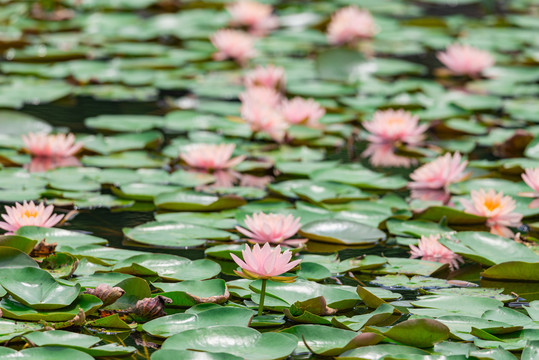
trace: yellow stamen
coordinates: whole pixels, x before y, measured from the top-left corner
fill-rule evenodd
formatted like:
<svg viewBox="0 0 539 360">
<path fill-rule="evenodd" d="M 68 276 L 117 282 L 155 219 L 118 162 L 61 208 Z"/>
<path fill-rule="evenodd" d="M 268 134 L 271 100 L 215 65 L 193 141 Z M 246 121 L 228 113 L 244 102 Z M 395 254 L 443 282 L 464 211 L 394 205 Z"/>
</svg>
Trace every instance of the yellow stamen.
<svg viewBox="0 0 539 360">
<path fill-rule="evenodd" d="M 491 211 L 499 207 L 500 206 L 500 202 L 499 199 L 493 198 L 495 199 L 490 198 L 486 198 L 484 202 L 485 207 L 490 211 Z"/>
<path fill-rule="evenodd" d="M 36 217 L 38 213 L 36 212 L 38 211 L 32 210 L 34 211 L 28 210 L 27 210 L 22 214 L 26 217 Z"/>
</svg>

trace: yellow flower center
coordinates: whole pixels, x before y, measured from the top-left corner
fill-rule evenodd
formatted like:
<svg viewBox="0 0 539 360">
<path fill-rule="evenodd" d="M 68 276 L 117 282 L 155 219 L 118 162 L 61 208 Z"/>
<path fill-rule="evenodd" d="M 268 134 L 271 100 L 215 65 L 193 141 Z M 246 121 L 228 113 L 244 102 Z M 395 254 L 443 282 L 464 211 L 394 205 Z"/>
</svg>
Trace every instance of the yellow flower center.
<svg viewBox="0 0 539 360">
<path fill-rule="evenodd" d="M 36 217 L 37 215 L 37 211 L 33 210 L 34 211 L 29 210 L 27 210 L 22 214 L 26 217 Z"/>
<path fill-rule="evenodd" d="M 484 202 L 485 207 L 490 211 L 491 211 L 499 207 L 500 206 L 500 202 L 498 199 L 487 198 Z"/>
<path fill-rule="evenodd" d="M 387 124 L 391 126 L 392 125 L 400 125 L 404 122 L 402 117 L 393 117 L 388 119 Z"/>
</svg>

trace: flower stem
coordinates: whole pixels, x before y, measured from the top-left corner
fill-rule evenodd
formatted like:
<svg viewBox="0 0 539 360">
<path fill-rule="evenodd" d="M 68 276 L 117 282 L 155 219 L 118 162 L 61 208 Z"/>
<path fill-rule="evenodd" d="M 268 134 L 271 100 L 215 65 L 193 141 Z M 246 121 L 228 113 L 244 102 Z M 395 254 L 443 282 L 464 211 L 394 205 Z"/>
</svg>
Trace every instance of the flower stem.
<svg viewBox="0 0 539 360">
<path fill-rule="evenodd" d="M 266 288 L 267 279 L 262 279 L 262 285 L 261 289 L 259 307 L 258 312 L 258 316 L 262 316 L 264 304 Z"/>
</svg>

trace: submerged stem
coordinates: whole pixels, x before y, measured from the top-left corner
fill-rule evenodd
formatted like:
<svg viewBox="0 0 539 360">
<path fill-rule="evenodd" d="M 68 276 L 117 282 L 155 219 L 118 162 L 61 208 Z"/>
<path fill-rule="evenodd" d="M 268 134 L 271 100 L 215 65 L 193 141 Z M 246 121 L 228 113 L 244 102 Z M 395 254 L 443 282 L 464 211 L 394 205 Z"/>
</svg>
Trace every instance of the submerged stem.
<svg viewBox="0 0 539 360">
<path fill-rule="evenodd" d="M 264 301 L 265 297 L 266 287 L 267 279 L 262 279 L 262 284 L 260 296 L 260 300 L 258 312 L 258 316 L 261 316 L 263 312 Z"/>
</svg>

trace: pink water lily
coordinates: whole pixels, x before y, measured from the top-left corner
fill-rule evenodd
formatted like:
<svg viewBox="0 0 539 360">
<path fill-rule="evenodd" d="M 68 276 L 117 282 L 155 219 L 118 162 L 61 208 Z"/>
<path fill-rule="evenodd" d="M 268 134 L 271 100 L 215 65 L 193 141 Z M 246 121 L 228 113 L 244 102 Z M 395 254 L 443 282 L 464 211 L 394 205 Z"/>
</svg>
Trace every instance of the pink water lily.
<svg viewBox="0 0 539 360">
<path fill-rule="evenodd" d="M 375 35 L 377 28 L 373 18 L 367 10 L 362 10 L 354 6 L 350 6 L 340 9 L 332 15 L 327 31 L 327 35 L 328 39 L 331 44 L 341 44 L 353 42 L 363 38 L 369 38 Z"/>
<path fill-rule="evenodd" d="M 30 172 L 44 172 L 58 168 L 63 167 L 79 167 L 83 164 L 74 156 L 68 157 L 53 157 L 55 158 L 47 157 L 33 157 L 30 162 L 23 166 Z"/>
<path fill-rule="evenodd" d="M 239 0 L 225 7 L 232 17 L 230 24 L 234 26 L 245 26 L 253 34 L 262 36 L 273 30 L 279 26 L 279 22 L 278 17 L 272 14 L 274 8 L 270 5 L 264 4 L 249 0 Z"/>
<path fill-rule="evenodd" d="M 221 29 L 211 36 L 210 40 L 217 50 L 217 52 L 212 56 L 217 60 L 222 60 L 231 59 L 236 61 L 243 66 L 250 58 L 252 58 L 257 55 L 254 46 L 254 39 L 248 34 L 240 31 L 227 29 Z"/>
<path fill-rule="evenodd" d="M 520 193 L 519 196 L 532 197 L 536 198 L 529 204 L 529 208 L 535 208 L 539 207 L 539 168 L 534 169 L 525 169 L 525 173 L 522 174 L 522 178 L 529 187 L 534 190 L 534 192 L 526 193 Z"/>
<path fill-rule="evenodd" d="M 232 155 L 235 149 L 235 144 L 193 144 L 186 147 L 180 154 L 180 158 L 184 160 L 190 167 L 207 170 L 221 170 L 231 168 L 239 164 L 244 160 L 245 156 L 239 156 L 232 158 Z"/>
<path fill-rule="evenodd" d="M 458 269 L 459 265 L 459 262 L 464 263 L 462 257 L 456 254 L 439 242 L 440 235 L 430 235 L 429 237 L 421 236 L 421 238 L 418 242 L 418 247 L 412 244 L 410 245 L 411 253 L 411 258 L 421 258 L 421 260 L 431 261 L 449 264 L 452 270 Z"/>
<path fill-rule="evenodd" d="M 325 109 L 317 102 L 313 98 L 305 99 L 301 97 L 295 97 L 291 100 L 284 100 L 281 107 L 281 113 L 286 121 L 291 124 L 301 124 L 315 128 L 320 127 L 319 121 L 325 114 Z"/>
<path fill-rule="evenodd" d="M 417 162 L 414 158 L 402 156 L 396 154 L 394 145 L 390 143 L 370 143 L 362 154 L 361 156 L 365 158 L 369 158 L 370 164 L 377 167 L 409 167 Z"/>
<path fill-rule="evenodd" d="M 13 234 L 18 229 L 23 226 L 36 226 L 49 228 L 54 226 L 60 222 L 64 216 L 64 215 L 53 214 L 54 206 L 50 205 L 46 206 L 42 203 L 40 203 L 36 206 L 33 201 L 28 202 L 24 201 L 23 204 L 17 203 L 13 207 L 5 206 L 6 214 L 1 215 L 5 222 L 0 222 L 0 228 L 5 230 L 9 234 Z"/>
<path fill-rule="evenodd" d="M 424 133 L 428 127 L 427 125 L 418 125 L 419 118 L 409 112 L 402 109 L 396 110 L 390 109 L 388 110 L 380 110 L 375 112 L 371 121 L 363 121 L 363 126 L 370 134 L 367 138 L 368 141 L 375 143 L 390 143 L 401 142 L 413 145 L 418 143 L 423 139 Z"/>
<path fill-rule="evenodd" d="M 454 44 L 447 47 L 445 52 L 439 52 L 437 55 L 438 59 L 453 73 L 457 75 L 463 75 L 476 76 L 486 69 L 494 65 L 495 60 L 489 52 L 475 48 L 469 45 Z"/>
<path fill-rule="evenodd" d="M 244 78 L 244 82 L 246 87 L 250 88 L 257 87 L 266 88 L 270 88 L 275 90 L 280 91 L 284 90 L 286 82 L 284 69 L 282 67 L 278 67 L 271 65 L 267 65 L 265 68 L 259 65 L 253 70 L 247 73 Z"/>
<path fill-rule="evenodd" d="M 464 207 L 465 211 L 471 214 L 482 216 L 487 218 L 487 224 L 490 228 L 490 232 L 494 234 L 506 237 L 512 237 L 513 233 L 508 227 L 516 227 L 520 225 L 523 215 L 518 213 L 513 212 L 516 207 L 516 201 L 509 196 L 504 196 L 502 192 L 496 193 L 495 189 L 491 189 L 487 192 L 481 188 L 479 191 L 471 190 L 471 201 L 462 198 L 461 203 Z"/>
<path fill-rule="evenodd" d="M 254 133 L 258 133 L 259 132 L 268 134 L 275 142 L 282 142 L 286 135 L 286 131 L 289 125 L 285 121 L 280 113 L 270 106 L 258 103 L 254 101 L 242 101 L 241 113 L 242 119 L 247 122 Z"/>
<path fill-rule="evenodd" d="M 252 217 L 247 215 L 244 221 L 247 229 L 237 226 L 236 228 L 239 232 L 248 237 L 248 241 L 252 243 L 267 243 L 288 245 L 293 246 L 297 246 L 306 242 L 306 239 L 288 239 L 297 233 L 301 226 L 300 221 L 300 217 L 296 218 L 292 215 L 276 214 L 271 213 L 267 214 L 260 212 L 258 213 L 252 214 Z"/>
<path fill-rule="evenodd" d="M 453 155 L 449 153 L 439 157 L 432 161 L 416 169 L 410 176 L 413 181 L 407 184 L 409 189 L 447 189 L 450 184 L 458 182 L 464 179 L 466 175 L 464 172 L 468 161 L 462 161 L 462 156 L 458 152 Z"/>
<path fill-rule="evenodd" d="M 60 158 L 73 156 L 75 154 L 84 146 L 80 143 L 76 143 L 75 139 L 75 135 L 71 133 L 67 134 L 28 133 L 27 135 L 23 135 L 22 139 L 25 145 L 25 148 L 32 156 L 39 157 Z"/>
<path fill-rule="evenodd" d="M 268 106 L 268 107 L 275 108 L 279 106 L 283 99 L 281 94 L 275 88 L 269 87 L 263 87 L 257 86 L 255 87 L 248 87 L 247 90 L 239 95 L 239 98 L 242 103 L 242 105 L 245 104 Z"/>
<path fill-rule="evenodd" d="M 292 257 L 291 251 L 287 250 L 281 253 L 280 245 L 273 248 L 266 242 L 262 248 L 256 243 L 251 250 L 247 244 L 244 250 L 242 250 L 243 260 L 231 253 L 232 259 L 241 267 L 241 271 L 235 271 L 239 276 L 251 279 L 269 279 L 278 281 L 283 280 L 289 281 L 290 277 L 283 277 L 279 278 L 280 275 L 296 267 L 302 260 L 298 260 L 290 261 Z"/>
</svg>

